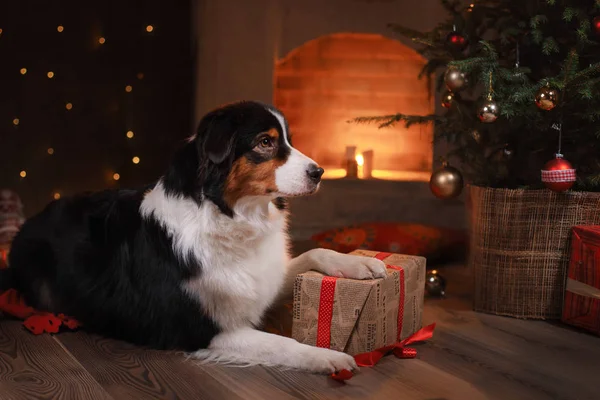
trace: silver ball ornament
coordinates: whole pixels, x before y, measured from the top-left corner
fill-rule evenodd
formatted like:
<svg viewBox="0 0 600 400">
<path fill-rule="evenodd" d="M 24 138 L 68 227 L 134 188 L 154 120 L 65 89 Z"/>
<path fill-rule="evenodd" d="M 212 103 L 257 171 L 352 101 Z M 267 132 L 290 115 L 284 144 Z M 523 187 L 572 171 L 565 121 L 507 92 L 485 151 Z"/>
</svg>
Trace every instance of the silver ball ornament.
<svg viewBox="0 0 600 400">
<path fill-rule="evenodd" d="M 454 167 L 450 166 L 448 162 L 444 162 L 441 168 L 438 169 L 432 173 L 429 184 L 431 192 L 439 199 L 451 199 L 460 195 L 463 189 L 464 183 L 463 177 L 460 171 Z"/>
<path fill-rule="evenodd" d="M 445 297 L 446 293 L 446 281 L 444 277 L 440 275 L 437 270 L 432 270 L 426 273 L 425 289 L 428 295 L 436 297 Z"/>
<path fill-rule="evenodd" d="M 467 79 L 464 73 L 457 68 L 452 66 L 447 68 L 444 76 L 444 80 L 449 91 L 456 92 L 463 88 L 467 83 Z"/>
</svg>

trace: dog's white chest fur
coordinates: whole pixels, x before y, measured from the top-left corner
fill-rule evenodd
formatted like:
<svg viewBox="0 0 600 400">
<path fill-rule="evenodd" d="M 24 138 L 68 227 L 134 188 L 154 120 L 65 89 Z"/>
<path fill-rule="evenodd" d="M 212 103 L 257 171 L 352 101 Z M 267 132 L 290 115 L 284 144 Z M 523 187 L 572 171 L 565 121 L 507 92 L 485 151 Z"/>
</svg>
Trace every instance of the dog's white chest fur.
<svg viewBox="0 0 600 400">
<path fill-rule="evenodd" d="M 172 239 L 175 252 L 183 258 L 194 257 L 201 265 L 202 270 L 200 274 L 183 285 L 182 290 L 200 301 L 204 310 L 225 331 L 260 323 L 261 317 L 277 295 L 284 278 L 285 266 L 288 261 L 286 223 L 284 215 L 270 203 L 265 207 L 264 201 L 247 201 L 237 207 L 243 207 L 243 218 L 236 214 L 233 219 L 222 214 L 213 203 L 206 201 L 199 207 L 193 200 L 168 198 L 159 183 L 154 190 L 146 195 L 141 207 L 142 214 L 146 216 L 153 215 L 167 230 Z"/>
<path fill-rule="evenodd" d="M 224 238 L 212 237 L 203 242 L 202 254 L 200 258 L 203 268 L 201 276 L 190 281 L 183 287 L 191 296 L 199 298 L 206 311 L 225 330 L 251 325 L 257 325 L 277 294 L 283 280 L 287 256 L 285 252 L 286 245 L 283 235 L 274 233 L 260 238 L 248 241 L 241 235 L 235 243 Z"/>
</svg>

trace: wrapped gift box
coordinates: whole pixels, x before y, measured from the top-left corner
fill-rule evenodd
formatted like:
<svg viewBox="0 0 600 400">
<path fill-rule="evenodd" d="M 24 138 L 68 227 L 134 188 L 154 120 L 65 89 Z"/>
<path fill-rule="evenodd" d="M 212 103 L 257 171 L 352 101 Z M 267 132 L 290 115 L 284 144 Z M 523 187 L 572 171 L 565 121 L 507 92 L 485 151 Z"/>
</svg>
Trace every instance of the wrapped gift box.
<svg viewBox="0 0 600 400">
<path fill-rule="evenodd" d="M 356 250 L 350 254 L 380 258 L 387 266 L 387 278 L 370 280 L 358 280 L 330 277 L 313 271 L 298 275 L 294 287 L 292 337 L 301 343 L 343 351 L 352 355 L 371 351 L 407 338 L 422 327 L 422 318 L 426 269 L 426 260 L 422 257 L 360 250 Z"/>
<path fill-rule="evenodd" d="M 573 228 L 571 257 L 570 259 L 563 306 L 562 321 L 568 324 L 579 327 L 600 335 L 600 226 L 577 226 Z"/>
</svg>

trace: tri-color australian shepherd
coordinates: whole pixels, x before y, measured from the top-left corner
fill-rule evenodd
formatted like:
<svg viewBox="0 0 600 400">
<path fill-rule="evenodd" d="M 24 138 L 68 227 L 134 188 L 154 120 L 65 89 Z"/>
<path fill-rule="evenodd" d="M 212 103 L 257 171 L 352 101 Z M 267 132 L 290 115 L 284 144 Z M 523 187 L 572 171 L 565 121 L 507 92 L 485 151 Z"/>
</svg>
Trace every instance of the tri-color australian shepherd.
<svg viewBox="0 0 600 400">
<path fill-rule="evenodd" d="M 340 352 L 301 344 L 292 339 L 258 331 L 265 311 L 285 294 L 291 293 L 295 276 L 310 269 L 340 277 L 367 279 L 385 276 L 385 265 L 379 260 L 316 249 L 290 259 L 286 222 L 286 198 L 312 194 L 318 190 L 323 170 L 311 159 L 292 147 L 286 119 L 278 109 L 257 102 L 245 101 L 220 107 L 203 117 L 195 134 L 187 140 L 177 152 L 163 176 L 154 185 L 138 190 L 112 190 L 60 199 L 49 204 L 44 210 L 27 221 L 14 241 L 9 256 L 9 268 L 0 274 L 0 288 L 14 287 L 23 293 L 27 302 L 34 307 L 75 317 L 90 332 L 157 349 L 183 350 L 198 359 L 231 364 L 276 366 L 325 373 L 357 367 L 352 357 Z"/>
</svg>

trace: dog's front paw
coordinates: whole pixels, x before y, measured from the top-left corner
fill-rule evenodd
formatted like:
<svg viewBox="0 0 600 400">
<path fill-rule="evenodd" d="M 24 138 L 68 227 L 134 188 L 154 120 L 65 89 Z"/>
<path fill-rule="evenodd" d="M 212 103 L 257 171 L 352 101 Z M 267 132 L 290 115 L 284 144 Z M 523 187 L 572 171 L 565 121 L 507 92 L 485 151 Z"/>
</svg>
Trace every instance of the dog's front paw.
<svg viewBox="0 0 600 400">
<path fill-rule="evenodd" d="M 352 279 L 357 279 L 361 280 L 366 279 L 382 278 L 386 276 L 386 268 L 384 263 L 380 260 L 370 257 L 351 255 L 343 255 L 339 255 L 344 257 L 335 269 L 334 277 L 335 276 Z"/>
<path fill-rule="evenodd" d="M 303 364 L 301 368 L 314 373 L 327 374 L 331 374 L 335 372 L 338 372 L 344 369 L 351 371 L 357 369 L 357 365 L 353 357 L 347 354 L 333 350 L 321 348 L 312 348 L 308 355 L 307 353 L 307 359 L 303 360 Z"/>
<path fill-rule="evenodd" d="M 361 280 L 366 279 L 382 278 L 386 276 L 386 268 L 384 263 L 380 260 L 370 257 L 339 253 L 328 249 L 314 249 L 307 253 L 313 263 L 311 267 L 329 276 Z"/>
</svg>

